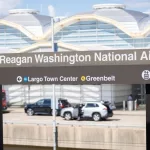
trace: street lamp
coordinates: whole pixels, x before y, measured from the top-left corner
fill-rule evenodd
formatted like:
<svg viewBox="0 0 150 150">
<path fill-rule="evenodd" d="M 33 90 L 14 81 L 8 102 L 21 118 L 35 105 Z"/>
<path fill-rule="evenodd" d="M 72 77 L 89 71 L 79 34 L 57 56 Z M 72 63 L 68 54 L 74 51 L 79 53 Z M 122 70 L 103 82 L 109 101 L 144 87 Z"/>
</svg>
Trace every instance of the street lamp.
<svg viewBox="0 0 150 150">
<path fill-rule="evenodd" d="M 53 150 L 56 150 L 56 107 L 55 104 L 56 106 L 55 102 L 56 98 L 55 100 L 55 84 L 53 84 Z M 54 46 L 54 23 L 55 11 L 53 6 L 49 5 L 48 7 L 50 18 L 51 16 L 51 39 L 52 51 L 54 52 L 55 51 Z"/>
</svg>

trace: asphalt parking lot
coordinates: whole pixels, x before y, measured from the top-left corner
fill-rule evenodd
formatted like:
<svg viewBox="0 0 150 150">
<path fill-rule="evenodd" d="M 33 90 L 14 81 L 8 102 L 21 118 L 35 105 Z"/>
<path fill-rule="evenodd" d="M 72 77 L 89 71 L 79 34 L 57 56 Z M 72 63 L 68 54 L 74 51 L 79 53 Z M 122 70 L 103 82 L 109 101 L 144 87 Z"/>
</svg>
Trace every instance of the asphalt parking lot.
<svg viewBox="0 0 150 150">
<path fill-rule="evenodd" d="M 109 120 L 103 121 L 95 122 L 91 120 L 87 120 L 77 121 L 75 120 L 67 121 L 60 117 L 56 117 L 57 123 L 60 124 L 74 124 L 78 123 L 83 124 L 92 124 L 90 123 L 97 125 L 97 124 L 106 125 L 110 125 L 121 126 L 119 125 L 128 126 L 138 126 L 145 127 L 146 125 L 146 111 L 131 111 L 133 112 L 118 110 L 120 111 L 114 111 L 114 115 L 113 117 L 108 119 Z M 44 115 L 28 116 L 24 113 L 24 109 L 22 108 L 9 108 L 3 115 L 3 122 L 6 123 L 11 123 L 32 124 L 52 124 L 52 116 Z"/>
</svg>

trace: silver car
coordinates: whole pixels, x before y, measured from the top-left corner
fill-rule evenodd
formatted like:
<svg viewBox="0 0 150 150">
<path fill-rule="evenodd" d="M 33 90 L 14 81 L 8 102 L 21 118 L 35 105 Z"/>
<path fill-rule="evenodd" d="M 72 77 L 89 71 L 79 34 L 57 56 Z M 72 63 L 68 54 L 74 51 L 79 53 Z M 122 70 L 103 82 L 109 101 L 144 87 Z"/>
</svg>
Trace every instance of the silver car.
<svg viewBox="0 0 150 150">
<path fill-rule="evenodd" d="M 101 119 L 105 119 L 109 117 L 112 117 L 113 113 L 112 115 L 108 115 L 108 110 L 107 110 L 108 108 L 101 103 L 99 102 L 87 102 L 87 104 L 86 102 L 82 108 L 82 118 L 91 118 L 95 121 L 100 121 Z M 61 110 L 61 117 L 65 118 L 67 120 L 77 119 L 78 117 L 78 111 L 79 111 L 77 107 L 68 107 L 70 108 L 65 108 Z"/>
</svg>

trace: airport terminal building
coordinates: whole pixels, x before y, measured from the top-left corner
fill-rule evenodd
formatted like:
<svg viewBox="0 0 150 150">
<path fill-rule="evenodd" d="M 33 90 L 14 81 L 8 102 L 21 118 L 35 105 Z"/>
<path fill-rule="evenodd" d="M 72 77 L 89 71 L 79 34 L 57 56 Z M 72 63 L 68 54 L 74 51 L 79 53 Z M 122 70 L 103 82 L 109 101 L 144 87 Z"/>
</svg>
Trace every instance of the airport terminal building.
<svg viewBox="0 0 150 150">
<path fill-rule="evenodd" d="M 55 40 L 57 44 L 59 52 L 64 51 L 91 51 L 98 50 L 139 49 L 145 49 L 150 48 L 150 15 L 148 14 L 132 10 L 128 10 L 124 5 L 118 4 L 101 4 L 97 5 L 94 5 L 90 12 L 82 12 L 69 17 L 65 18 L 61 20 L 57 19 L 54 24 Z M 4 17 L 0 19 L 0 53 L 26 52 L 30 53 L 35 52 L 52 52 L 51 47 L 51 20 L 50 16 L 41 15 L 38 11 L 29 9 L 17 9 L 9 11 L 9 15 Z M 141 99 L 144 99 L 145 93 L 144 89 L 144 85 L 111 85 L 109 84 L 105 85 L 56 85 L 56 95 L 59 99 L 59 97 L 68 99 L 72 103 L 77 103 L 85 101 L 93 101 L 108 100 L 115 103 L 115 104 L 122 103 L 123 100 L 126 100 L 128 95 L 132 93 L 138 92 Z M 42 98 L 52 98 L 52 85 L 38 85 L 24 86 L 8 85 L 3 87 L 6 91 L 7 99 L 12 105 L 20 105 L 26 102 L 33 102 L 38 100 Z"/>
</svg>

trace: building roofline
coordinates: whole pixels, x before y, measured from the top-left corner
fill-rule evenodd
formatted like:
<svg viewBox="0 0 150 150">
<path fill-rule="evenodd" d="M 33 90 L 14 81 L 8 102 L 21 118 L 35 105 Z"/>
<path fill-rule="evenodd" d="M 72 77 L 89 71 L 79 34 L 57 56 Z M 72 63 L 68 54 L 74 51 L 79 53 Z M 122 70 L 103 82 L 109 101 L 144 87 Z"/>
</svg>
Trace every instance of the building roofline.
<svg viewBox="0 0 150 150">
<path fill-rule="evenodd" d="M 39 12 L 39 11 L 32 9 L 11 9 L 13 10 L 9 10 L 9 14 L 38 14 Z"/>
<path fill-rule="evenodd" d="M 100 9 L 124 9 L 127 7 L 123 4 L 95 4 L 94 6 L 93 4 L 93 9 L 97 10 Z"/>
<path fill-rule="evenodd" d="M 89 20 L 96 20 L 100 21 L 113 25 L 119 29 L 121 30 L 128 35 L 133 38 L 142 38 L 146 36 L 150 33 L 150 26 L 149 26 L 145 29 L 142 31 L 135 33 L 129 31 L 124 25 L 117 21 L 109 18 L 108 17 L 104 17 L 94 14 L 84 14 L 82 15 L 77 15 L 64 19 L 59 22 L 55 23 L 54 28 L 55 34 L 65 27 L 66 27 L 72 24 L 76 23 L 80 21 Z M 22 26 L 18 24 L 5 20 L 1 19 L 0 21 L 0 25 L 1 24 L 12 27 L 20 31 L 30 38 L 32 40 L 37 41 L 48 40 L 51 35 L 51 26 L 43 36 L 39 36 L 37 37 L 32 33 Z"/>
</svg>

